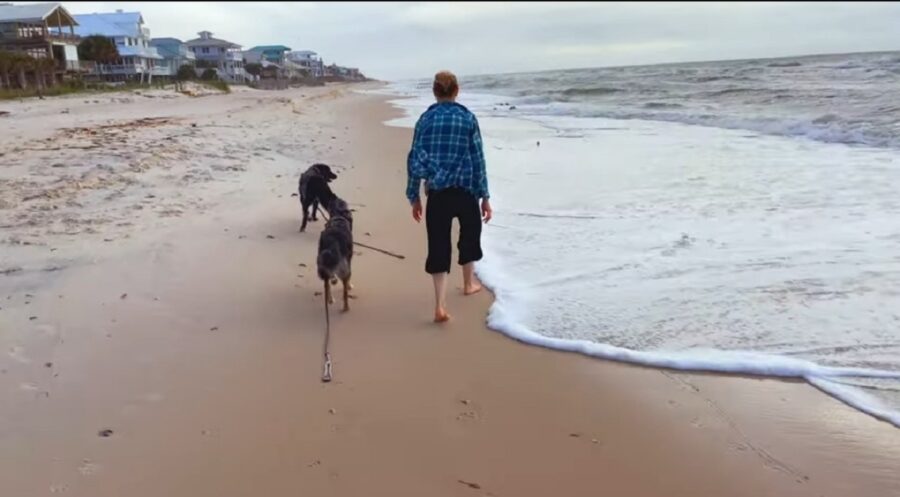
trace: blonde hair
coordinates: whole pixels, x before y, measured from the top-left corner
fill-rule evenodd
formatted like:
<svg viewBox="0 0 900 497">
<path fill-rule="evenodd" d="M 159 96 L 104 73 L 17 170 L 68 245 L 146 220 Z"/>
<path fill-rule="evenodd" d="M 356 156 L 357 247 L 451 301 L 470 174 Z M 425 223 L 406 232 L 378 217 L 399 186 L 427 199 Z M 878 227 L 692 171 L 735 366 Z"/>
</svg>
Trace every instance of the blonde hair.
<svg viewBox="0 0 900 497">
<path fill-rule="evenodd" d="M 458 92 L 459 88 L 457 77 L 452 72 L 444 70 L 435 74 L 433 86 L 433 92 L 436 98 L 449 98 L 454 96 Z"/>
</svg>

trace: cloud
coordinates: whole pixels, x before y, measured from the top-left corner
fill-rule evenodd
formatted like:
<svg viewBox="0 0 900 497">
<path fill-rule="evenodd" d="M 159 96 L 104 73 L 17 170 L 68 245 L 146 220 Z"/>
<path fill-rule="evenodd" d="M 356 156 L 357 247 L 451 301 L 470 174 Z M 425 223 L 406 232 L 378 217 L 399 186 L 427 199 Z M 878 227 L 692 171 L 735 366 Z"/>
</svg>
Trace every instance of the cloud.
<svg viewBox="0 0 900 497">
<path fill-rule="evenodd" d="M 450 68 L 462 75 L 468 74 L 737 58 L 750 58 L 819 53 L 900 49 L 900 3 L 706 2 L 595 2 L 474 3 L 422 2 L 413 3 L 231 2 L 68 2 L 63 5 L 75 13 L 111 11 L 118 8 L 141 11 L 153 35 L 189 39 L 203 29 L 247 47 L 260 44 L 283 44 L 296 49 L 314 49 L 328 61 L 359 67 L 369 75 L 387 79 L 426 77 L 438 69 Z"/>
<path fill-rule="evenodd" d="M 663 51 L 670 51 L 686 47 L 689 43 L 666 41 L 644 41 L 646 42 L 623 43 L 611 43 L 592 45 L 593 44 L 576 45 L 548 46 L 544 48 L 544 53 L 551 56 L 555 55 L 560 56 L 583 56 L 587 55 L 592 56 L 596 56 L 612 54 L 620 54 L 637 55 L 649 52 L 651 53 Z"/>
</svg>

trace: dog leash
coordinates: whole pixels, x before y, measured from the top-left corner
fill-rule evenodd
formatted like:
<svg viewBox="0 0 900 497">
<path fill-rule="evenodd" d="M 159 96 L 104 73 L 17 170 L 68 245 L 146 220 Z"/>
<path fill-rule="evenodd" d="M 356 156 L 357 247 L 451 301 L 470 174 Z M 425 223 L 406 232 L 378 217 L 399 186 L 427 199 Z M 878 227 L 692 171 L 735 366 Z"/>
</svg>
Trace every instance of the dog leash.
<svg viewBox="0 0 900 497">
<path fill-rule="evenodd" d="M 332 378 L 332 367 L 331 358 L 329 350 L 330 334 L 329 298 L 330 290 L 330 281 L 325 280 L 324 284 L 325 288 L 323 295 L 325 304 L 325 313 L 326 323 L 324 347 L 323 356 L 324 354 L 324 362 L 322 378 L 321 377 L 322 382 L 330 382 Z"/>
<path fill-rule="evenodd" d="M 404 255 L 394 253 L 389 251 L 365 244 L 355 241 L 354 240 L 353 245 L 359 246 L 385 254 L 402 260 L 406 258 Z M 317 206 L 319 212 L 327 222 L 331 220 L 323 210 L 321 206 Z"/>
</svg>

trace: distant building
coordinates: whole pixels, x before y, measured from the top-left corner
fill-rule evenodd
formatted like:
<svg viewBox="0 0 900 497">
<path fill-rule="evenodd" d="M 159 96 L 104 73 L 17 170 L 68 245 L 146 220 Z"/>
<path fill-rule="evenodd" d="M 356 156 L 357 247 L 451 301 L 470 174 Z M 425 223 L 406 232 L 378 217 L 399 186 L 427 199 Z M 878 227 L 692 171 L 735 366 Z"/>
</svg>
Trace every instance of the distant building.
<svg viewBox="0 0 900 497">
<path fill-rule="evenodd" d="M 159 76 L 174 77 L 181 66 L 186 65 L 194 66 L 196 61 L 195 54 L 189 49 L 185 43 L 175 38 L 152 38 L 149 44 L 156 49 L 162 59 L 156 66 L 157 71 L 153 73 Z"/>
<path fill-rule="evenodd" d="M 74 31 L 82 37 L 97 35 L 105 36 L 115 42 L 120 58 L 115 63 L 98 65 L 96 74 L 104 79 L 121 81 L 139 79 L 150 83 L 158 61 L 163 60 L 155 48 L 150 45 L 150 30 L 145 25 L 142 15 L 138 12 L 125 12 L 118 10 L 113 13 L 80 14 L 74 16 L 78 24 Z"/>
<path fill-rule="evenodd" d="M 365 79 L 365 76 L 360 72 L 358 68 L 354 68 L 339 66 L 335 64 L 330 65 L 325 67 L 325 77 L 346 80 L 352 80 L 356 81 Z"/>
<path fill-rule="evenodd" d="M 247 63 L 260 63 L 264 60 L 268 62 L 280 65 L 284 65 L 286 58 L 286 53 L 292 50 L 288 47 L 280 45 L 268 45 L 266 46 L 257 46 L 252 48 L 247 51 L 243 52 L 244 61 Z"/>
<path fill-rule="evenodd" d="M 215 69 L 220 79 L 234 83 L 243 83 L 249 81 L 249 76 L 244 69 L 243 56 L 240 45 L 225 40 L 214 38 L 212 33 L 208 31 L 198 32 L 199 37 L 185 43 L 196 57 L 198 69 L 207 68 Z"/>
<path fill-rule="evenodd" d="M 324 65 L 322 60 L 315 51 L 304 50 L 302 51 L 294 51 L 287 54 L 287 61 L 306 71 L 311 77 L 320 78 L 325 76 Z"/>
<path fill-rule="evenodd" d="M 25 5 L 13 5 L 9 3 L 0 3 L 0 50 L 23 53 L 35 58 L 51 58 L 56 62 L 55 69 L 52 73 L 55 80 L 61 79 L 66 73 L 78 71 L 80 67 L 77 52 L 79 38 L 75 33 L 75 27 L 79 24 L 68 11 L 58 3 L 45 3 Z"/>
</svg>

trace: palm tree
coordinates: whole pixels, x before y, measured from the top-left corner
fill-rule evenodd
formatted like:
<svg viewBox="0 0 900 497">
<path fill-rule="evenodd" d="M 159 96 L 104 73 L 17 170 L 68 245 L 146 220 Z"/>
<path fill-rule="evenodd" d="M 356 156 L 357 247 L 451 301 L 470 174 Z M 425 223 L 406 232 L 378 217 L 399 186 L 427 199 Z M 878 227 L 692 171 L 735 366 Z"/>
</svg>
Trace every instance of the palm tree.
<svg viewBox="0 0 900 497">
<path fill-rule="evenodd" d="M 44 77 L 44 83 L 45 87 L 50 88 L 56 84 L 56 77 L 55 77 L 57 66 L 57 61 L 51 56 L 37 60 Z"/>
<path fill-rule="evenodd" d="M 13 60 L 13 65 L 18 77 L 19 87 L 24 90 L 27 89 L 28 84 L 26 75 L 26 71 L 30 70 L 32 58 L 29 56 L 23 54 L 17 53 Z"/>
<path fill-rule="evenodd" d="M 96 62 L 98 73 L 102 74 L 102 64 L 110 64 L 116 61 L 120 56 L 114 42 L 110 39 L 101 35 L 92 35 L 82 39 L 77 48 L 79 59 Z"/>
<path fill-rule="evenodd" d="M 9 78 L 9 73 L 11 72 L 13 64 L 13 53 L 0 50 L 0 88 L 11 88 L 11 84 Z"/>
<path fill-rule="evenodd" d="M 46 86 L 45 81 L 45 64 L 46 58 L 38 58 L 30 57 L 27 66 L 33 76 L 34 82 L 38 91 L 39 97 Z"/>
</svg>

